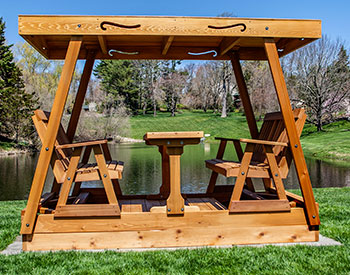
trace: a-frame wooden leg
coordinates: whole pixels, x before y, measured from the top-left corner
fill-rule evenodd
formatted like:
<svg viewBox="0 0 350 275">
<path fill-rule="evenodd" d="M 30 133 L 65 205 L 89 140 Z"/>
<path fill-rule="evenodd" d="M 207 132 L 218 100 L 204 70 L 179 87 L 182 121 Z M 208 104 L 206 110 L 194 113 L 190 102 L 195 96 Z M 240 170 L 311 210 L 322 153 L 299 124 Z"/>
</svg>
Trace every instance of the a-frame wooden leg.
<svg viewBox="0 0 350 275">
<path fill-rule="evenodd" d="M 31 234 L 33 231 L 35 219 L 36 219 L 37 211 L 50 163 L 54 148 L 54 145 L 62 116 L 70 85 L 81 46 L 82 42 L 82 37 L 72 37 L 69 43 L 65 60 L 52 109 L 51 114 L 48 124 L 47 130 L 40 153 L 37 165 L 28 199 L 26 210 L 22 222 L 20 234 Z"/>
<path fill-rule="evenodd" d="M 243 73 L 239 58 L 238 52 L 229 53 L 238 88 L 241 100 L 246 116 L 247 121 L 251 136 L 253 139 L 257 139 L 259 134 L 253 110 L 248 91 L 247 86 L 245 82 Z M 252 180 L 249 178 L 247 178 L 246 181 L 248 189 L 254 192 L 255 189 Z M 237 144 L 234 144 L 237 152 Z"/>
<path fill-rule="evenodd" d="M 66 177 L 63 183 L 60 194 L 58 199 L 57 206 L 61 206 L 66 205 L 66 204 L 73 181 L 74 183 L 75 176 L 79 162 L 81 155 L 82 148 L 80 147 L 74 149 L 73 154 L 70 159 L 70 163 L 66 174 Z"/>
<path fill-rule="evenodd" d="M 109 150 L 108 145 L 107 143 L 101 145 L 102 147 L 103 154 L 106 161 L 112 161 L 112 158 Z M 120 196 L 122 195 L 122 191 L 120 187 L 118 179 L 112 179 L 112 181 L 115 193 Z"/>
<path fill-rule="evenodd" d="M 270 169 L 271 174 L 274 181 L 277 193 L 279 199 L 287 200 L 287 197 L 285 191 L 280 173 L 275 156 L 275 155 L 271 146 L 265 145 L 264 144 L 264 148 Z"/>
<path fill-rule="evenodd" d="M 120 213 L 120 211 L 117 198 L 112 184 L 104 157 L 102 153 L 102 151 L 99 145 L 95 145 L 97 146 L 93 146 L 93 150 L 100 174 L 105 190 L 109 204 L 118 206 L 118 210 Z"/>
<path fill-rule="evenodd" d="M 208 185 L 206 193 L 208 194 L 212 194 L 214 191 L 214 190 L 216 183 L 218 175 L 218 173 L 214 171 L 213 170 L 210 178 L 209 185 Z M 227 140 L 221 140 L 220 143 L 217 155 L 216 154 L 216 159 L 223 159 L 224 154 L 227 143 Z"/>
<path fill-rule="evenodd" d="M 72 112 L 69 123 L 67 129 L 67 135 L 70 143 L 71 142 L 72 142 L 75 134 L 78 123 L 85 97 L 88 85 L 91 75 L 95 59 L 95 55 L 96 55 L 95 51 L 88 51 L 87 57 L 84 68 L 81 78 L 75 101 L 73 107 Z"/>
<path fill-rule="evenodd" d="M 229 211 L 231 209 L 231 205 L 233 201 L 239 201 L 241 196 L 245 181 L 246 181 L 248 171 L 250 162 L 252 158 L 253 152 L 255 145 L 251 144 L 248 143 L 246 147 L 245 152 L 242 159 L 238 177 L 237 177 L 236 181 L 231 198 L 229 207 Z"/>
<path fill-rule="evenodd" d="M 274 83 L 287 133 L 290 143 L 290 147 L 293 157 L 301 189 L 304 198 L 306 214 L 309 225 L 316 226 L 320 224 L 319 217 L 313 193 L 310 179 L 304 156 L 300 141 L 297 132 L 294 118 L 282 69 L 280 63 L 276 45 L 274 39 L 266 38 L 264 44 L 267 57 Z"/>
<path fill-rule="evenodd" d="M 234 53 L 229 53 L 238 88 L 242 105 L 243 105 L 251 136 L 253 139 L 257 139 L 259 134 L 254 114 L 247 87 L 244 78 L 243 72 L 240 63 L 239 57 L 237 52 L 232 52 Z"/>
</svg>

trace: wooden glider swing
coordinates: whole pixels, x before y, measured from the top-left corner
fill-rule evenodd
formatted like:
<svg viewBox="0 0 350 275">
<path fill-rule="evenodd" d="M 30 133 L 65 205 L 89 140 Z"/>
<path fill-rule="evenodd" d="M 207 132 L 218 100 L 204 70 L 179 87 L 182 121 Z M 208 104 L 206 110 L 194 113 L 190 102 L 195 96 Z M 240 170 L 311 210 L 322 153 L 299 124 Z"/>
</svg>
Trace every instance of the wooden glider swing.
<svg viewBox="0 0 350 275">
<path fill-rule="evenodd" d="M 292 110 L 279 58 L 321 37 L 321 22 L 317 20 L 181 17 L 82 16 L 19 16 L 19 34 L 47 59 L 65 59 L 51 113 L 40 110 L 34 111 L 33 120 L 42 143 L 41 149 L 26 208 L 22 212 L 22 222 L 23 250 L 98 249 L 196 246 L 313 241 L 318 241 L 320 221 L 300 140 L 300 136 L 307 116 L 302 108 Z M 220 144 L 216 159 L 206 160 L 206 165 L 212 172 L 206 193 L 188 194 L 181 193 L 180 160 L 184 145 L 198 144 L 204 132 L 146 132 L 144 138 L 146 144 L 158 146 L 162 161 L 162 182 L 159 193 L 155 195 L 124 195 L 119 185 L 124 165 L 121 160 L 112 160 L 106 140 L 99 140 L 73 143 L 74 137 L 95 59 L 148 59 L 231 60 L 252 139 L 235 139 L 218 137 Z M 281 112 L 266 114 L 262 127 L 258 130 L 239 60 L 268 60 Z M 60 124 L 77 59 L 86 60 L 67 131 Z M 282 180 L 286 178 L 293 161 L 301 188 L 302 197 L 285 191 Z M 239 161 L 224 160 L 225 147 L 232 142 Z M 51 192 L 42 194 L 50 164 L 54 175 Z M 216 185 L 218 174 L 236 178 L 235 184 L 222 186 Z M 85 188 L 81 182 L 101 180 L 104 188 Z M 263 180 L 264 191 L 255 189 L 253 178 Z M 89 162 L 90 155 L 94 156 L 96 163 Z"/>
</svg>

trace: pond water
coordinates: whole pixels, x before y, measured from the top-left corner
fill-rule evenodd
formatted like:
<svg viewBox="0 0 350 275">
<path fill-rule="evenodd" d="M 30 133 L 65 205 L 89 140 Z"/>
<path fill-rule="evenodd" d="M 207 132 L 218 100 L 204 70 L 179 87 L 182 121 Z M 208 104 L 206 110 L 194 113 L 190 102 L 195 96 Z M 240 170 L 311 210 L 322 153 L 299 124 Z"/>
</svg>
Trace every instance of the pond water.
<svg viewBox="0 0 350 275">
<path fill-rule="evenodd" d="M 120 144 L 110 145 L 111 153 L 114 159 L 121 160 L 125 162 L 123 178 L 120 182 L 122 190 L 124 194 L 147 194 L 158 193 L 161 182 L 161 161 L 160 154 L 156 146 L 148 146 L 142 143 L 135 143 L 133 144 Z M 29 192 L 36 165 L 38 154 L 25 154 L 16 156 L 0 157 L 0 200 L 12 200 L 27 199 Z M 204 161 L 207 159 L 215 158 L 218 148 L 218 144 L 203 143 L 198 145 L 191 145 L 185 146 L 183 154 L 181 158 L 181 169 L 182 191 L 187 193 L 194 192 L 205 192 L 210 177 L 211 171 L 205 167 Z M 332 187 L 341 187 L 350 186 L 350 167 L 346 167 L 341 165 L 331 164 L 318 160 L 307 158 L 307 163 L 310 174 L 313 187 L 317 188 Z M 286 189 L 299 188 L 298 180 L 293 166 L 287 178 L 284 182 Z M 225 155 L 225 159 L 235 159 L 234 149 L 232 145 L 228 144 Z M 50 170 L 47 178 L 44 191 L 49 191 L 53 176 Z M 234 180 L 225 178 L 219 175 L 218 184 L 232 184 Z M 261 181 L 255 182 L 258 188 Z M 100 183 L 92 183 L 97 186 Z"/>
</svg>

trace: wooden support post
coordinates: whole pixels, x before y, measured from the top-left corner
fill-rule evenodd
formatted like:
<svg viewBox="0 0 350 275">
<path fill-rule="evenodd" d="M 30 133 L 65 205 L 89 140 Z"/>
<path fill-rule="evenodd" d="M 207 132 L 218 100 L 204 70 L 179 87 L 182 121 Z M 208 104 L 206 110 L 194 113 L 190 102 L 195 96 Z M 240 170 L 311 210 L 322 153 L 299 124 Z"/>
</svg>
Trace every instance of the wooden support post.
<svg viewBox="0 0 350 275">
<path fill-rule="evenodd" d="M 289 139 L 290 145 L 301 189 L 305 203 L 306 216 L 307 216 L 309 225 L 316 226 L 320 224 L 318 212 L 313 193 L 310 179 L 300 141 L 298 135 L 287 89 L 279 59 L 278 53 L 274 39 L 270 38 L 266 38 L 264 42 L 265 50 L 267 56 L 279 103 L 286 129 L 287 134 Z"/>
<path fill-rule="evenodd" d="M 20 234 L 32 234 L 37 213 L 37 211 L 45 181 L 49 167 L 58 131 L 69 89 L 78 57 L 82 42 L 82 37 L 73 36 L 70 40 L 66 55 L 65 60 L 57 90 L 50 116 L 51 118 L 48 123 L 47 131 L 43 142 L 38 161 L 31 188 L 25 213 L 22 222 Z"/>
<path fill-rule="evenodd" d="M 259 134 L 255 118 L 248 91 L 244 78 L 243 72 L 240 64 L 238 52 L 234 52 L 229 54 L 233 68 L 237 84 L 239 90 L 240 96 L 245 112 L 251 136 L 253 139 L 257 139 Z"/>
<path fill-rule="evenodd" d="M 165 38 L 164 37 L 162 48 L 162 55 L 166 55 L 170 47 L 172 42 L 173 42 L 174 38 L 174 36 L 169 36 Z"/>
<path fill-rule="evenodd" d="M 107 197 L 109 204 L 113 205 L 117 205 L 119 210 L 118 202 L 110 177 L 106 164 L 105 159 L 102 153 L 102 151 L 99 145 L 95 145 L 94 147 L 93 145 L 93 149 L 98 167 L 101 179 L 103 183 Z"/>
<path fill-rule="evenodd" d="M 232 194 L 229 206 L 229 210 L 233 209 L 232 208 L 232 203 L 235 201 L 239 201 L 241 196 L 245 181 L 246 181 L 247 176 L 250 163 L 251 160 L 253 155 L 253 151 L 255 146 L 254 144 L 248 143 L 246 146 L 245 152 L 243 157 L 242 160 L 239 172 L 239 174 L 237 177 L 235 185 Z"/>
<path fill-rule="evenodd" d="M 161 198 L 166 198 L 169 196 L 170 192 L 170 175 L 169 160 L 169 156 L 166 152 L 166 146 L 159 146 L 159 152 L 161 153 L 162 163 L 162 184 L 160 188 L 159 195 L 160 193 Z"/>
<path fill-rule="evenodd" d="M 176 214 L 176 215 L 180 214 L 184 214 L 184 200 L 181 194 L 181 187 L 180 164 L 180 158 L 183 151 L 183 147 L 167 147 L 166 153 L 169 155 L 170 171 L 170 192 L 169 196 L 167 200 L 167 206 L 166 210 L 169 215 Z"/>
<path fill-rule="evenodd" d="M 222 56 L 225 54 L 235 46 L 237 45 L 240 40 L 240 38 L 238 37 L 234 37 L 232 38 L 223 38 L 219 46 L 219 55 Z"/>
<path fill-rule="evenodd" d="M 90 50 L 88 53 L 87 57 L 82 76 L 80 82 L 72 112 L 68 126 L 67 131 L 67 135 L 70 143 L 71 142 L 72 142 L 75 134 L 80 115 L 81 111 L 84 101 L 87 89 L 94 63 L 96 54 L 95 51 Z"/>
<path fill-rule="evenodd" d="M 74 180 L 76 172 L 79 162 L 81 155 L 82 148 L 80 147 L 74 149 L 73 154 L 70 159 L 70 163 L 66 174 L 66 177 L 63 183 L 60 194 L 58 199 L 57 206 L 61 206 L 66 205 L 66 204 L 72 184 Z"/>
<path fill-rule="evenodd" d="M 264 148 L 270 169 L 271 174 L 274 181 L 278 197 L 281 200 L 287 200 L 287 198 L 282 180 L 280 171 L 279 171 L 275 155 L 273 151 L 272 146 L 264 145 Z"/>
<path fill-rule="evenodd" d="M 212 194 L 214 191 L 218 175 L 218 173 L 214 171 L 212 171 L 212 172 L 209 184 L 207 188 L 206 194 Z M 221 140 L 220 143 L 217 155 L 216 154 L 216 159 L 222 159 L 224 154 L 227 143 L 227 140 Z"/>
</svg>

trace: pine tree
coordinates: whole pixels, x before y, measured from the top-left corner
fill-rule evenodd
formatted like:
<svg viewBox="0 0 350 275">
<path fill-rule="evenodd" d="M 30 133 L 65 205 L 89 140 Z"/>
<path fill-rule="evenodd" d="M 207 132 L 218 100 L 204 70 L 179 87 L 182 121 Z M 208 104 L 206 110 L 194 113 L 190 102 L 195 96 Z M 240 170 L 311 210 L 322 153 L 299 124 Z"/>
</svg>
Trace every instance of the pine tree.
<svg viewBox="0 0 350 275">
<path fill-rule="evenodd" d="M 131 60 L 102 60 L 97 66 L 94 72 L 97 77 L 101 80 L 101 88 L 106 94 L 111 106 L 104 106 L 108 109 L 112 107 L 115 108 L 120 104 L 124 104 L 128 109 L 134 113 L 138 112 L 137 111 L 138 105 L 138 88 L 136 83 L 137 75 L 137 71 Z"/>
<path fill-rule="evenodd" d="M 15 63 L 13 55 L 10 49 L 13 45 L 6 45 L 5 36 L 5 24 L 2 18 L 0 18 L 0 99 L 0 128 L 1 136 L 13 139 L 17 144 L 20 138 L 27 139 L 31 131 L 31 122 L 30 117 L 36 102 L 33 94 L 26 93 L 24 89 L 24 83 L 22 79 L 22 73 Z"/>
</svg>

